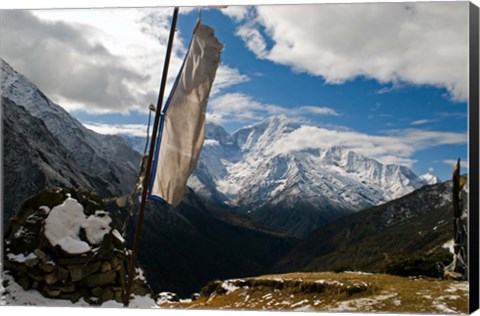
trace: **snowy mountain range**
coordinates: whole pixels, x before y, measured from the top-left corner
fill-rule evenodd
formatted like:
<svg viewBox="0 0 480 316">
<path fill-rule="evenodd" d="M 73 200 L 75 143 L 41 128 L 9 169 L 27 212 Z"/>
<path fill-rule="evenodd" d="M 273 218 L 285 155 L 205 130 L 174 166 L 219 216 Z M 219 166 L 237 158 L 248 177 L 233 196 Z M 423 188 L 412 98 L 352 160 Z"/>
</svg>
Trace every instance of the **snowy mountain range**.
<svg viewBox="0 0 480 316">
<path fill-rule="evenodd" d="M 417 176 L 408 167 L 391 164 L 385 164 L 342 147 L 310 148 L 299 150 L 288 150 L 279 146 L 286 138 L 305 124 L 289 119 L 285 116 L 273 116 L 255 125 L 243 128 L 231 134 L 227 133 L 220 125 L 208 124 L 206 138 L 198 167 L 187 184 L 208 201 L 220 203 L 243 212 L 260 221 L 282 231 L 286 230 L 296 236 L 301 237 L 317 227 L 340 216 L 399 198 L 423 186 L 437 183 L 438 179 L 432 175 Z"/>
<path fill-rule="evenodd" d="M 188 184 L 208 205 L 225 208 L 241 213 L 272 229 L 298 237 L 303 237 L 315 229 L 341 216 L 395 199 L 425 185 L 437 183 L 438 179 L 429 174 L 419 177 L 406 167 L 398 165 L 387 165 L 343 147 L 293 149 L 282 146 L 287 138 L 306 125 L 283 116 L 273 116 L 257 124 L 229 133 L 222 126 L 207 124 L 206 138 L 200 161 Z M 68 153 L 67 161 L 72 160 L 85 179 L 72 181 L 72 185 L 84 183 L 90 188 L 100 189 L 113 195 L 129 193 L 136 179 L 140 154 L 131 147 L 142 148 L 144 143 L 138 139 L 125 139 L 119 136 L 101 135 L 86 128 L 63 109 L 45 96 L 35 85 L 1 59 L 1 82 L 2 96 L 17 105 L 24 107 L 28 114 L 42 121 L 48 130 Z M 40 151 L 48 153 L 48 147 Z"/>
</svg>

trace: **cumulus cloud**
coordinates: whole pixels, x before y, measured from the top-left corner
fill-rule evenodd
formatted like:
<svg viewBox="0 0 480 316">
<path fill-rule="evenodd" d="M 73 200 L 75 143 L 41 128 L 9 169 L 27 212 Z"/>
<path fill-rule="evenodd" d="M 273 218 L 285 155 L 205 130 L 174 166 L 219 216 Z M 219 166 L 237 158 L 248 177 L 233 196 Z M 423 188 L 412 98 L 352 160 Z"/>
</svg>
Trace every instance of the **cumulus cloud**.
<svg viewBox="0 0 480 316">
<path fill-rule="evenodd" d="M 1 56 L 18 71 L 24 74 L 57 103 L 70 111 L 74 110 L 92 113 L 127 113 L 131 111 L 146 111 L 146 104 L 156 103 L 170 25 L 171 9 L 157 8 L 144 9 L 59 10 L 29 11 L 20 10 L 2 11 L 1 46 Z M 178 30 L 175 37 L 167 85 L 169 91 L 180 68 L 187 49 L 183 35 Z M 236 69 L 222 63 L 218 71 L 215 92 L 249 79 Z M 189 10 L 181 10 L 183 14 Z"/>
<path fill-rule="evenodd" d="M 250 9 L 246 6 L 229 6 L 221 9 L 223 14 L 224 14 L 230 17 L 236 21 L 240 21 L 243 20 L 248 13 Z"/>
<path fill-rule="evenodd" d="M 245 42 L 247 47 L 260 58 L 267 59 L 279 64 L 291 66 L 295 71 L 304 72 L 317 76 L 322 76 L 329 84 L 339 84 L 359 76 L 373 78 L 382 83 L 392 83 L 396 86 L 406 83 L 418 85 L 431 85 L 447 89 L 452 99 L 459 101 L 466 101 L 468 93 L 468 4 L 460 2 L 428 2 L 424 3 L 386 3 L 261 6 L 252 8 L 253 14 L 246 10 L 236 14 L 229 14 L 237 21 L 241 21 L 236 32 Z"/>
<path fill-rule="evenodd" d="M 441 145 L 450 144 L 463 144 L 467 142 L 468 136 L 464 133 L 457 133 L 430 131 L 425 131 L 413 129 L 390 131 L 388 135 L 372 135 L 355 131 L 347 130 L 336 130 L 304 125 L 299 128 L 270 146 L 270 152 L 277 154 L 285 154 L 294 151 L 298 151 L 308 149 L 324 149 L 336 146 L 345 147 L 365 156 L 374 158 L 386 164 L 398 164 L 412 167 L 416 161 L 410 157 L 417 151 Z"/>
<path fill-rule="evenodd" d="M 230 122 L 245 123 L 257 122 L 273 115 L 287 115 L 290 117 L 307 117 L 311 115 L 325 115 L 338 116 L 339 114 L 333 109 L 328 107 L 307 105 L 293 108 L 287 108 L 272 104 L 264 104 L 254 99 L 250 96 L 242 93 L 228 93 L 212 98 L 209 102 L 207 116 L 207 121 L 222 125 Z"/>
<path fill-rule="evenodd" d="M 2 11 L 2 26 L 1 30 L 2 44 L 2 56 L 18 70 L 23 73 L 49 95 L 53 97 L 59 96 L 77 103 L 87 104 L 93 108 L 102 108 L 122 112 L 123 108 L 134 105 L 145 97 L 143 93 L 132 89 L 133 86 L 142 85 L 149 80 L 148 74 L 139 73 L 129 64 L 128 60 L 110 53 L 104 45 L 88 34 L 94 34 L 93 30 L 88 28 L 82 29 L 80 25 L 70 25 L 63 22 L 43 22 L 29 11 Z"/>
</svg>

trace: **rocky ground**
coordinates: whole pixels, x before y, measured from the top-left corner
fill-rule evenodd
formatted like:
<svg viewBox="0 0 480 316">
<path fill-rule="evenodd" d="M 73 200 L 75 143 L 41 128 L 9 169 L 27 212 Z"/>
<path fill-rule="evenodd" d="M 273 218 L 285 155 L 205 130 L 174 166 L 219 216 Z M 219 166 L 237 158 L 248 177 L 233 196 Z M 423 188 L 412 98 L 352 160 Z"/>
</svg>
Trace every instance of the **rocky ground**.
<svg viewBox="0 0 480 316">
<path fill-rule="evenodd" d="M 161 307 L 170 308 L 248 310 L 288 310 L 325 312 L 329 311 L 344 312 L 392 312 L 439 313 L 443 314 L 468 313 L 468 283 L 455 281 L 420 278 L 410 278 L 381 274 L 370 274 L 358 272 L 350 272 L 336 273 L 324 272 L 322 273 L 295 273 L 279 275 L 272 275 L 249 278 L 210 282 L 199 294 L 196 300 L 177 300 L 171 297 L 167 297 L 162 301 L 156 301 Z"/>
</svg>

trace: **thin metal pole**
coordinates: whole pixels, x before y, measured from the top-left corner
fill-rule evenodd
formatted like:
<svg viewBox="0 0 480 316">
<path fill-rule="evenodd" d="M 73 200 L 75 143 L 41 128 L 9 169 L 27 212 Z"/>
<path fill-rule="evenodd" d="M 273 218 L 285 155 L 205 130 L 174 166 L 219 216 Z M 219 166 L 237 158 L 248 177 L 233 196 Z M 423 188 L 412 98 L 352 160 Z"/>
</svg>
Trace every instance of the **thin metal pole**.
<svg viewBox="0 0 480 316">
<path fill-rule="evenodd" d="M 144 217 L 144 213 L 148 192 L 148 188 L 156 140 L 161 113 L 169 65 L 175 31 L 179 8 L 175 7 L 173 15 L 170 33 L 169 37 L 161 82 L 157 104 L 155 117 L 150 147 L 149 157 L 147 163 L 145 176 L 143 182 L 143 191 L 136 226 L 135 234 L 130 261 L 128 275 L 128 280 L 126 292 L 124 298 L 124 305 L 128 306 L 133 285 L 134 278 L 140 238 Z"/>
</svg>

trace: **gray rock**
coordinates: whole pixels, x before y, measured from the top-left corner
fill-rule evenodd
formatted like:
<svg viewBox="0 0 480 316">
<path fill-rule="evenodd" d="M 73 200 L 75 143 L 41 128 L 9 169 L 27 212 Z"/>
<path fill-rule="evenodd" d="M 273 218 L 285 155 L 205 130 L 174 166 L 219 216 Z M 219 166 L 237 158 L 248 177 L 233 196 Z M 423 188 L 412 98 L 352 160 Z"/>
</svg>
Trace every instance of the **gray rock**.
<svg viewBox="0 0 480 316">
<path fill-rule="evenodd" d="M 57 266 L 55 264 L 53 261 L 49 261 L 49 262 L 40 263 L 39 266 L 40 269 L 48 273 L 49 273 L 55 270 Z"/>
<path fill-rule="evenodd" d="M 116 276 L 116 275 L 115 271 L 107 271 L 109 272 L 101 273 L 97 273 L 89 276 L 81 280 L 80 284 L 83 286 L 90 288 L 100 287 L 112 284 L 114 283 Z"/>
<path fill-rule="evenodd" d="M 33 285 L 33 281 L 26 275 L 24 275 L 16 280 L 19 285 L 26 291 L 31 289 Z"/>
<path fill-rule="evenodd" d="M 67 281 L 67 280 L 70 275 L 69 271 L 68 270 L 63 268 L 59 266 L 58 265 L 57 273 L 58 271 L 58 276 L 59 280 L 63 282 Z"/>
<path fill-rule="evenodd" d="M 25 261 L 25 265 L 30 268 L 32 268 L 36 266 L 40 261 L 38 257 L 34 257 L 36 258 L 32 258 Z"/>
<path fill-rule="evenodd" d="M 55 271 L 51 273 L 45 275 L 45 282 L 49 285 L 55 284 L 59 279 L 58 277 L 58 273 Z"/>
<path fill-rule="evenodd" d="M 34 254 L 43 262 L 47 262 L 49 259 L 47 255 L 42 250 L 37 248 L 37 249 L 34 250 Z"/>
<path fill-rule="evenodd" d="M 101 265 L 101 262 L 97 261 L 98 262 L 93 262 L 89 264 L 81 265 L 70 265 L 66 267 L 69 271 L 72 282 L 76 282 L 83 279 L 92 274 L 98 271 Z"/>
<path fill-rule="evenodd" d="M 100 271 L 102 272 L 106 272 L 112 270 L 112 266 L 110 262 L 106 261 L 104 261 L 101 266 Z"/>
</svg>

